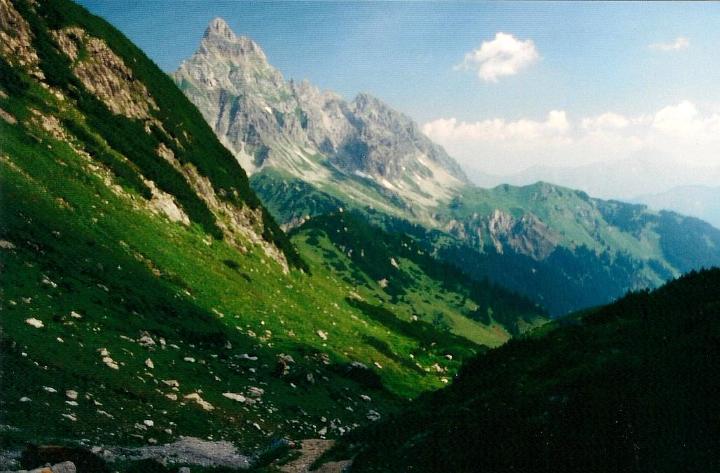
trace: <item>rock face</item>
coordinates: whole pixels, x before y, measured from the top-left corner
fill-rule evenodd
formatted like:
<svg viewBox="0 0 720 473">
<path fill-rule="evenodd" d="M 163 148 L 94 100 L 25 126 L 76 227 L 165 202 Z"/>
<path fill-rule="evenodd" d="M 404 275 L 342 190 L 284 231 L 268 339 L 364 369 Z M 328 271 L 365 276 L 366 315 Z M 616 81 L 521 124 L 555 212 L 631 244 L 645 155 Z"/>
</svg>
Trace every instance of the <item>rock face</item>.
<svg viewBox="0 0 720 473">
<path fill-rule="evenodd" d="M 268 166 L 279 168 L 305 180 L 316 183 L 331 180 L 336 173 L 368 179 L 408 201 L 431 205 L 452 195 L 453 190 L 467 182 L 467 178 L 456 162 L 424 135 L 410 118 L 392 109 L 379 100 L 367 94 L 361 94 L 349 103 L 333 92 L 322 92 L 305 81 L 298 83 L 285 81 L 282 75 L 269 64 L 263 51 L 256 43 L 246 37 L 236 36 L 222 19 L 217 18 L 210 23 L 195 54 L 183 63 L 174 74 L 175 81 L 199 109 L 220 138 L 250 174 Z"/>
<path fill-rule="evenodd" d="M 267 143 L 304 145 L 303 132 L 299 117 L 292 102 L 292 91 L 278 71 L 268 64 L 265 54 L 257 44 L 248 38 L 236 36 L 222 19 L 217 18 L 210 23 L 203 37 L 198 50 L 191 58 L 184 62 L 174 76 L 177 82 L 187 95 L 196 105 L 217 134 L 236 155 L 245 169 L 250 172 L 262 166 L 268 155 Z"/>
</svg>

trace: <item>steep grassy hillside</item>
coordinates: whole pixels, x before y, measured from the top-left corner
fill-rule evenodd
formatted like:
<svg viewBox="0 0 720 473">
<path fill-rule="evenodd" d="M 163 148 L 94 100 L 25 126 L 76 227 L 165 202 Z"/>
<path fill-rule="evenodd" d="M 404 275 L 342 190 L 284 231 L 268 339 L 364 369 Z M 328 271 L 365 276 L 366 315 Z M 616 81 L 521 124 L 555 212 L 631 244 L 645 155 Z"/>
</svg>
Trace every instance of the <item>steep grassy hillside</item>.
<svg viewBox="0 0 720 473">
<path fill-rule="evenodd" d="M 487 277 L 511 289 L 522 292 L 545 306 L 555 315 L 611 301 L 628 290 L 657 287 L 664 281 L 694 269 L 720 265 L 720 231 L 705 222 L 669 212 L 652 212 L 644 206 L 590 198 L 583 192 L 543 183 L 523 187 L 501 186 L 491 189 L 468 189 L 437 214 L 446 230 L 464 244 L 437 244 L 441 257 L 460 266 L 469 274 L 477 278 Z"/>
<path fill-rule="evenodd" d="M 707 266 L 720 265 L 720 231 L 702 221 L 670 212 L 653 212 L 644 206 L 591 198 L 582 192 L 545 183 L 522 187 L 504 185 L 491 189 L 464 187 L 456 197 L 435 209 L 433 226 L 418 220 L 409 209 L 399 214 L 320 190 L 309 183 L 268 170 L 251 176 L 251 185 L 267 204 L 270 211 L 283 225 L 296 226 L 308 217 L 333 212 L 338 208 L 359 210 L 372 222 L 391 233 L 408 233 L 423 248 L 437 259 L 453 266 L 477 281 L 489 280 L 538 302 L 554 315 L 610 302 L 630 290 L 655 287 L 682 273 Z"/>
<path fill-rule="evenodd" d="M 449 328 L 455 333 L 487 346 L 495 346 L 543 321 L 542 310 L 528 300 L 486 282 L 480 283 L 468 278 L 452 266 L 441 263 L 432 257 L 409 236 L 401 233 L 391 234 L 368 223 L 364 214 L 346 211 L 313 218 L 292 233 L 292 240 L 305 255 L 316 253 L 314 260 L 340 275 L 345 283 L 352 285 L 364 297 L 379 299 L 384 304 L 390 304 L 407 319 L 422 319 L 442 329 Z"/>
<path fill-rule="evenodd" d="M 720 386 L 720 270 L 716 269 L 687 275 L 655 291 L 633 293 L 611 305 L 548 324 L 535 333 L 480 356 L 466 365 L 450 387 L 421 398 L 405 413 L 367 431 L 356 432 L 346 444 L 359 454 L 351 471 L 486 472 L 619 472 L 702 472 L 720 469 L 720 407 L 713 399 Z"/>
<path fill-rule="evenodd" d="M 246 175 L 214 136 L 199 114 L 161 71 L 113 27 L 68 1 L 33 2 L 0 0 L 0 186 L 1 190 L 0 249 L 2 288 L 0 347 L 0 449 L 14 448 L 30 441 L 114 445 L 165 443 L 184 435 L 235 441 L 247 452 L 279 438 L 334 437 L 395 410 L 400 401 L 442 386 L 465 359 L 485 348 L 426 321 L 408 322 L 409 304 L 372 298 L 357 299 L 355 286 L 345 281 L 346 271 L 331 267 L 319 255 L 325 250 L 305 242 L 301 256 L 248 188 Z M 494 306 L 496 318 L 511 328 L 514 314 L 533 322 L 541 310 L 520 306 L 509 312 Z M 455 297 L 448 288 L 434 288 L 439 301 Z M 483 330 L 487 327 L 467 318 L 465 324 Z"/>
</svg>

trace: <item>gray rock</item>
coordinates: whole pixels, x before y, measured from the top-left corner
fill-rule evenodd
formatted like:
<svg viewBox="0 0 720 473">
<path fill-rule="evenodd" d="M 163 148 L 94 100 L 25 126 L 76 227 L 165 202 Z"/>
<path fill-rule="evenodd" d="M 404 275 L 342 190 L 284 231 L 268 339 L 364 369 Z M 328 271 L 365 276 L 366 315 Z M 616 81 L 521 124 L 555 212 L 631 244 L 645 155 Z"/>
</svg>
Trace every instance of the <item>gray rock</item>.
<svg viewBox="0 0 720 473">
<path fill-rule="evenodd" d="M 7 470 L 0 472 L 1 473 L 76 473 L 77 471 L 76 466 L 70 461 L 54 464 L 56 465 L 42 467 L 31 470 L 16 470 L 15 472 Z"/>
<path fill-rule="evenodd" d="M 117 457 L 132 460 L 152 459 L 162 463 L 169 462 L 177 464 L 187 464 L 208 467 L 220 467 L 240 469 L 247 469 L 250 465 L 249 457 L 239 453 L 232 443 L 225 441 L 208 441 L 192 437 L 181 437 L 177 442 L 163 445 L 156 445 L 134 448 L 115 448 L 112 453 Z"/>
<path fill-rule="evenodd" d="M 269 64 L 260 46 L 249 38 L 236 36 L 222 19 L 217 18 L 210 23 L 197 51 L 173 74 L 175 81 L 197 107 L 222 141 L 235 155 L 249 174 L 268 166 L 281 168 L 314 183 L 321 177 L 330 179 L 334 172 L 372 180 L 390 195 L 400 196 L 408 206 L 431 204 L 448 197 L 468 180 L 458 164 L 440 147 L 427 138 L 411 119 L 368 94 L 360 94 L 350 103 L 333 92 L 322 92 L 307 82 L 286 82 L 281 73 Z"/>
</svg>

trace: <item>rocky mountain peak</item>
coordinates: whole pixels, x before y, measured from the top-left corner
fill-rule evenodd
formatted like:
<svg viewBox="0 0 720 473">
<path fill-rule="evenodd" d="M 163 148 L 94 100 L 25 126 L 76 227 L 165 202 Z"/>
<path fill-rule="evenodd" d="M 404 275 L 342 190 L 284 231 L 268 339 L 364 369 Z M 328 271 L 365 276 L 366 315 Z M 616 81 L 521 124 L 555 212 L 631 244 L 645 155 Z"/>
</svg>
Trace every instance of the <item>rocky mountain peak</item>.
<svg viewBox="0 0 720 473">
<path fill-rule="evenodd" d="M 215 56 L 215 60 L 222 59 L 229 60 L 235 64 L 246 65 L 254 63 L 262 67 L 269 67 L 265 53 L 259 45 L 249 38 L 244 36 L 237 36 L 224 19 L 217 17 L 210 22 L 204 33 L 200 48 L 198 52 L 210 56 Z"/>
<path fill-rule="evenodd" d="M 209 24 L 204 34 L 203 38 L 211 38 L 218 37 L 229 41 L 233 41 L 237 38 L 236 36 L 225 20 L 219 17 L 215 17 Z"/>
<path fill-rule="evenodd" d="M 357 108 L 361 109 L 374 108 L 386 108 L 385 104 L 383 103 L 377 98 L 366 92 L 361 92 L 355 97 L 354 102 Z"/>
<path fill-rule="evenodd" d="M 321 90 L 306 81 L 286 81 L 280 72 L 267 62 L 265 55 L 257 44 L 248 38 L 235 35 L 224 20 L 216 18 L 210 24 L 195 55 L 184 62 L 174 76 L 179 86 L 197 106 L 225 145 L 231 149 L 246 171 L 254 173 L 268 166 L 282 169 L 308 181 L 331 184 L 337 172 L 356 178 L 368 179 L 383 187 L 387 193 L 421 206 L 428 207 L 448 198 L 468 181 L 458 164 L 440 147 L 427 138 L 412 119 L 367 93 L 360 93 L 351 101 L 346 101 L 338 94 Z"/>
</svg>

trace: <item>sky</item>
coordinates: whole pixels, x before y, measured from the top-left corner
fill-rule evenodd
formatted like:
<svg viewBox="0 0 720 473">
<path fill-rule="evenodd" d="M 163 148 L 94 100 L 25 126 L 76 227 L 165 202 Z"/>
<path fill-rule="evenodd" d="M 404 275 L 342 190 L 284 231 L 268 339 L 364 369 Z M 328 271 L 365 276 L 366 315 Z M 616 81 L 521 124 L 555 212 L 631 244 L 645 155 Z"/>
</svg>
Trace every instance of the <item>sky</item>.
<svg viewBox="0 0 720 473">
<path fill-rule="evenodd" d="M 196 49 L 207 23 L 216 16 L 223 17 L 237 34 L 249 36 L 262 46 L 270 62 L 289 79 L 306 79 L 323 89 L 332 89 L 350 100 L 359 92 L 369 92 L 416 120 L 428 136 L 446 148 L 476 181 L 487 184 L 550 179 L 606 197 L 624 197 L 662 191 L 674 185 L 720 185 L 720 3 L 427 2 L 183 1 L 148 0 L 138 1 L 80 0 L 89 10 L 111 21 L 166 71 L 172 71 Z M 625 166 L 658 179 L 633 180 L 622 176 Z"/>
</svg>

